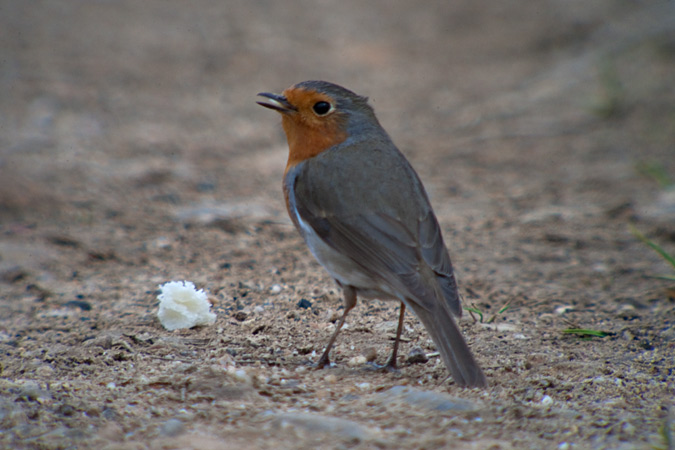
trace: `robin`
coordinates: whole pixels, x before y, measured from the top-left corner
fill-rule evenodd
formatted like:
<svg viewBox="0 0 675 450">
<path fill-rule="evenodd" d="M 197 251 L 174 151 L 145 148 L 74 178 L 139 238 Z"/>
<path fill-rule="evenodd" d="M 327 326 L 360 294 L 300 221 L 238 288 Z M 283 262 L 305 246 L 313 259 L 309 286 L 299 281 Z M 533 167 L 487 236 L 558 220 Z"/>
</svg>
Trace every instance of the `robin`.
<svg viewBox="0 0 675 450">
<path fill-rule="evenodd" d="M 289 215 L 315 257 L 344 291 L 344 311 L 317 366 L 323 367 L 330 363 L 329 352 L 349 312 L 355 307 L 358 297 L 401 301 L 396 339 L 386 367 L 395 369 L 398 349 L 406 306 L 411 309 L 426 328 L 456 383 L 461 386 L 486 387 L 486 378 L 474 359 L 453 317 L 461 317 L 460 300 L 450 258 L 442 237 L 439 225 L 419 177 L 382 127 L 367 99 L 338 85 L 323 81 L 305 81 L 284 90 L 282 94 L 259 93 L 265 99 L 256 103 L 280 112 L 289 147 L 289 156 L 283 179 L 283 190 Z"/>
</svg>

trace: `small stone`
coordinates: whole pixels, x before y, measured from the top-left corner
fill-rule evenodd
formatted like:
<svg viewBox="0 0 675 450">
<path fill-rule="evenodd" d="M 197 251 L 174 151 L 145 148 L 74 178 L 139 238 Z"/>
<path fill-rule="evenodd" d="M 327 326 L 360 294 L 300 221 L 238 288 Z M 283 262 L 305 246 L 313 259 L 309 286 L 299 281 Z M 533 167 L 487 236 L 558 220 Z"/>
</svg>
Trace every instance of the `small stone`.
<svg viewBox="0 0 675 450">
<path fill-rule="evenodd" d="M 102 438 L 109 441 L 117 442 L 123 440 L 125 434 L 120 425 L 114 422 L 108 422 L 99 430 L 98 435 Z"/>
<path fill-rule="evenodd" d="M 295 428 L 311 434 L 328 434 L 342 441 L 354 443 L 362 442 L 373 438 L 377 435 L 375 431 L 357 422 L 340 418 L 308 413 L 299 413 L 285 412 L 273 414 L 273 425 L 282 429 Z"/>
<path fill-rule="evenodd" d="M 38 367 L 35 372 L 39 377 L 44 378 L 48 378 L 52 377 L 55 371 L 54 370 L 52 366 L 48 364 L 43 364 Z"/>
<path fill-rule="evenodd" d="M 626 321 L 630 321 L 641 318 L 633 305 L 625 304 L 620 309 L 616 315 L 617 317 Z"/>
<path fill-rule="evenodd" d="M 309 300 L 303 298 L 297 303 L 297 307 L 298 307 L 302 309 L 306 309 L 311 308 L 312 304 Z"/>
<path fill-rule="evenodd" d="M 350 367 L 356 367 L 364 365 L 367 361 L 366 357 L 362 355 L 360 355 L 352 358 L 348 361 L 347 365 Z"/>
<path fill-rule="evenodd" d="M 432 391 L 426 391 L 404 386 L 395 386 L 390 389 L 379 394 L 385 403 L 400 401 L 412 406 L 428 410 L 437 411 L 475 411 L 479 407 L 475 404 L 467 400 L 458 398 L 445 394 Z"/>
<path fill-rule="evenodd" d="M 65 403 L 60 405 L 56 408 L 57 412 L 64 416 L 68 417 L 72 417 L 76 412 L 75 408 L 72 405 Z"/>
<path fill-rule="evenodd" d="M 335 323 L 336 322 L 340 319 L 342 315 L 339 311 L 330 308 L 325 312 L 325 317 L 327 322 Z"/>
<path fill-rule="evenodd" d="M 26 278 L 28 274 L 24 269 L 18 266 L 15 266 L 0 272 L 0 280 L 10 283 L 14 283 Z"/>
<path fill-rule="evenodd" d="M 120 415 L 117 412 L 117 411 L 110 407 L 105 407 L 101 413 L 101 416 L 106 419 L 112 421 L 119 419 Z"/>
<path fill-rule="evenodd" d="M 29 401 L 36 401 L 40 399 L 46 399 L 51 398 L 51 395 L 47 392 L 41 389 L 38 383 L 34 381 L 27 381 L 21 387 L 19 397 Z"/>
<path fill-rule="evenodd" d="M 172 243 L 170 239 L 165 236 L 161 236 L 152 241 L 151 245 L 154 249 L 158 249 L 163 250 L 169 249 L 172 247 Z"/>
<path fill-rule="evenodd" d="M 324 381 L 329 384 L 335 384 L 337 381 L 338 380 L 336 375 L 332 374 L 330 374 L 324 377 Z"/>
<path fill-rule="evenodd" d="M 632 424 L 628 422 L 624 422 L 621 426 L 622 431 L 627 434 L 627 435 L 632 437 L 635 436 L 636 431 L 637 431 L 636 427 Z"/>
<path fill-rule="evenodd" d="M 388 333 L 395 334 L 397 330 L 398 326 L 398 321 L 384 321 L 386 322 L 381 322 L 374 325 L 373 331 L 379 334 L 386 334 Z"/>
<path fill-rule="evenodd" d="M 89 311 L 92 309 L 92 305 L 89 303 L 85 301 L 81 300 L 72 300 L 65 303 L 64 306 L 68 308 L 78 308 L 83 311 Z"/>
<path fill-rule="evenodd" d="M 229 367 L 227 370 L 228 375 L 232 376 L 235 380 L 249 385 L 252 384 L 252 378 L 250 374 L 246 370 L 242 368 Z"/>
<path fill-rule="evenodd" d="M 365 349 L 364 349 L 362 353 L 362 354 L 365 358 L 367 362 L 372 362 L 376 360 L 377 356 L 377 351 L 375 347 L 369 347 Z"/>
<path fill-rule="evenodd" d="M 514 324 L 506 323 L 480 323 L 479 325 L 483 328 L 494 331 L 499 332 L 513 332 L 519 330 Z"/>
<path fill-rule="evenodd" d="M 415 347 L 410 350 L 407 358 L 407 362 L 411 364 L 423 364 L 428 362 L 428 357 L 424 351 L 424 350 L 419 347 Z"/>
<path fill-rule="evenodd" d="M 204 181 L 206 182 L 199 182 L 196 186 L 196 190 L 199 192 L 210 192 L 216 189 L 216 184 L 212 182 L 208 182 Z"/>
<path fill-rule="evenodd" d="M 564 305 L 557 307 L 555 310 L 555 314 L 559 315 L 563 315 L 574 310 L 574 307 L 570 305 Z"/>
<path fill-rule="evenodd" d="M 239 311 L 234 314 L 234 318 L 238 321 L 245 321 L 248 317 L 248 313 L 244 311 Z"/>
<path fill-rule="evenodd" d="M 546 395 L 544 395 L 541 400 L 540 403 L 544 406 L 550 406 L 552 403 L 553 405 L 553 400 L 550 396 Z"/>
<path fill-rule="evenodd" d="M 653 345 L 650 341 L 646 339 L 642 339 L 641 341 L 640 339 L 639 346 L 643 349 L 649 351 L 654 350 L 654 346 Z"/>
<path fill-rule="evenodd" d="M 172 437 L 178 436 L 183 433 L 185 428 L 183 423 L 181 420 L 173 418 L 168 420 L 161 426 L 160 433 L 165 436 Z"/>
</svg>

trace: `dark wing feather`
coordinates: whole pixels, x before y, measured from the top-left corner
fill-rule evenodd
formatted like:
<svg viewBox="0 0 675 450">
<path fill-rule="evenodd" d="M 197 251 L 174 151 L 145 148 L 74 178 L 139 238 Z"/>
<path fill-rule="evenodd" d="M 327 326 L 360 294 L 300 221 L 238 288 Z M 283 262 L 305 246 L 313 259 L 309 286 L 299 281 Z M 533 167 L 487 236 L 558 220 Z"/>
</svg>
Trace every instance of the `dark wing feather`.
<svg viewBox="0 0 675 450">
<path fill-rule="evenodd" d="M 442 237 L 438 222 L 431 210 L 420 222 L 419 229 L 419 239 L 422 256 L 427 263 L 436 274 L 444 296 L 447 305 L 455 316 L 460 317 L 462 313 L 461 306 L 452 264 Z"/>
<path fill-rule="evenodd" d="M 367 273 L 387 283 L 397 292 L 417 301 L 420 306 L 429 310 L 434 310 L 439 286 L 447 306 L 453 314 L 460 315 L 459 300 L 450 260 L 443 242 L 439 227 L 419 178 L 402 154 L 392 146 L 388 148 L 374 143 L 371 150 L 364 150 L 364 145 L 334 149 L 304 162 L 293 176 L 296 208 L 301 218 L 331 247 L 349 257 Z M 354 165 L 355 153 L 362 154 L 367 151 L 372 153 L 370 158 L 357 158 L 364 164 Z M 359 179 L 359 187 L 354 186 L 353 179 Z M 394 199 L 390 192 L 399 192 Z"/>
</svg>

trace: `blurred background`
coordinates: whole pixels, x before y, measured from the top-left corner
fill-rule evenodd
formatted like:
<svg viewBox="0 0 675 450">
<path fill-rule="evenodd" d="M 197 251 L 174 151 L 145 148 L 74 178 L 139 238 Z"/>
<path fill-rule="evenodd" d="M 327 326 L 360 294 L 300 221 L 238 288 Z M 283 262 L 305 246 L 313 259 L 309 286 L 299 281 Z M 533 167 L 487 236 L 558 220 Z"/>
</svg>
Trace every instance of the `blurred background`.
<svg viewBox="0 0 675 450">
<path fill-rule="evenodd" d="M 487 6 L 468 1 L 436 2 L 414 5 L 404 1 L 340 2 L 197 1 L 188 6 L 181 2 L 131 2 L 117 0 L 21 2 L 4 0 L 0 7 L 2 59 L 0 111 L 0 202 L 4 216 L 38 207 L 50 215 L 60 202 L 115 196 L 145 177 L 161 174 L 178 182 L 212 183 L 219 196 L 249 195 L 265 188 L 254 174 L 237 178 L 236 186 L 225 185 L 232 158 L 250 158 L 260 164 L 261 175 L 278 177 L 277 165 L 284 161 L 278 121 L 253 103 L 258 91 L 278 91 L 305 79 L 326 79 L 369 97 L 386 129 L 410 158 L 431 159 L 421 171 L 437 168 L 433 158 L 470 158 L 486 170 L 496 169 L 500 175 L 481 180 L 507 190 L 517 176 L 520 189 L 528 189 L 528 171 L 549 171 L 548 179 L 572 184 L 590 161 L 604 160 L 594 168 L 596 177 L 631 171 L 637 161 L 656 161 L 673 171 L 673 8 L 670 2 L 597 1 L 496 2 Z M 266 157 L 271 146 L 278 146 L 273 162 Z"/>
</svg>

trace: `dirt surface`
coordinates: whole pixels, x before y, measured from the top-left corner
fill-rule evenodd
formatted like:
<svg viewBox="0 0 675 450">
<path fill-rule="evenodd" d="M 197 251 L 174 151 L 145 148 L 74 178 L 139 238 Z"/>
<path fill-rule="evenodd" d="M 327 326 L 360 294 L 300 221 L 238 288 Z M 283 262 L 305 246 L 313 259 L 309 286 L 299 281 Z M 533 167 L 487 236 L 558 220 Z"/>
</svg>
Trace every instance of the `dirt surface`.
<svg viewBox="0 0 675 450">
<path fill-rule="evenodd" d="M 666 448 L 662 433 L 675 397 L 675 294 L 672 283 L 651 277 L 672 269 L 628 231 L 630 222 L 671 252 L 675 251 L 675 200 L 644 167 L 675 176 L 675 16 L 673 2 L 578 1 L 420 2 L 382 0 L 368 2 L 168 1 L 0 1 L 0 448 L 210 449 L 290 448 L 631 449 Z M 454 386 L 420 323 L 408 315 L 399 373 L 382 373 L 364 359 L 384 363 L 391 347 L 398 305 L 377 301 L 359 302 L 333 350 L 334 368 L 313 369 L 343 307 L 339 290 L 307 251 L 285 214 L 280 186 L 287 150 L 278 115 L 255 105 L 257 91 L 278 91 L 305 79 L 327 79 L 369 96 L 381 121 L 424 180 L 449 245 L 465 304 L 483 312 L 483 322 L 467 313 L 460 325 L 490 383 L 485 391 Z M 207 291 L 218 318 L 213 326 L 169 332 L 157 321 L 158 285 L 171 280 L 189 280 Z M 608 336 L 584 339 L 562 332 L 572 327 L 604 331 Z M 408 363 L 408 355 L 422 351 L 429 362 Z"/>
</svg>

